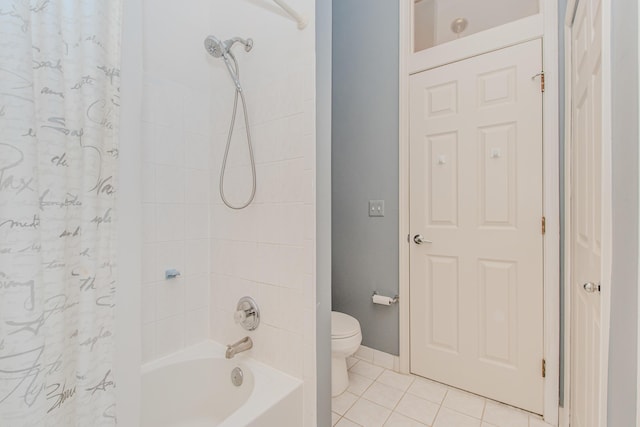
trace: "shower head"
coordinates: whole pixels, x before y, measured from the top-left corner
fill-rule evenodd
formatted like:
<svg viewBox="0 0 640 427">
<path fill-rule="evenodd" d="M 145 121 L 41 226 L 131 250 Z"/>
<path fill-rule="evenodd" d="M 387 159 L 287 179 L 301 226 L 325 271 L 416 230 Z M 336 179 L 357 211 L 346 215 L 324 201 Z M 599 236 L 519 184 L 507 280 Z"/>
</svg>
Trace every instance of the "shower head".
<svg viewBox="0 0 640 427">
<path fill-rule="evenodd" d="M 244 45 L 244 49 L 247 53 L 252 49 L 253 45 L 253 40 L 249 38 L 250 39 L 244 39 L 237 37 L 223 41 L 218 40 L 215 36 L 211 35 L 205 38 L 204 44 L 205 48 L 210 55 L 217 58 L 223 57 L 228 54 L 229 54 L 232 47 L 235 43 L 240 43 Z"/>
<path fill-rule="evenodd" d="M 239 69 L 238 64 L 234 55 L 231 51 L 231 49 L 235 43 L 241 43 L 244 47 L 244 51 L 249 52 L 253 46 L 253 40 L 249 38 L 248 39 L 244 39 L 237 37 L 223 41 L 221 41 L 214 36 L 210 35 L 204 39 L 204 47 L 209 54 L 216 58 L 222 58 L 236 87 L 237 91 L 241 93 L 242 89 L 239 79 Z"/>
<path fill-rule="evenodd" d="M 220 58 L 226 53 L 226 49 L 223 43 L 214 36 L 211 35 L 205 38 L 204 44 L 206 51 L 211 55 L 216 58 Z"/>
</svg>

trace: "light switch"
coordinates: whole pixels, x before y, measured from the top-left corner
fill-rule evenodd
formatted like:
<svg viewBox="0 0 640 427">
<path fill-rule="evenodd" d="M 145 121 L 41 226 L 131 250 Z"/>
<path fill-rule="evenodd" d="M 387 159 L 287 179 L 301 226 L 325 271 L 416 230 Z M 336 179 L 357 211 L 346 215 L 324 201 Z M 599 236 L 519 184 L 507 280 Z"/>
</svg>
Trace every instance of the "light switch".
<svg viewBox="0 0 640 427">
<path fill-rule="evenodd" d="M 383 217 L 384 215 L 384 200 L 370 200 L 369 203 L 369 216 L 372 217 Z"/>
</svg>

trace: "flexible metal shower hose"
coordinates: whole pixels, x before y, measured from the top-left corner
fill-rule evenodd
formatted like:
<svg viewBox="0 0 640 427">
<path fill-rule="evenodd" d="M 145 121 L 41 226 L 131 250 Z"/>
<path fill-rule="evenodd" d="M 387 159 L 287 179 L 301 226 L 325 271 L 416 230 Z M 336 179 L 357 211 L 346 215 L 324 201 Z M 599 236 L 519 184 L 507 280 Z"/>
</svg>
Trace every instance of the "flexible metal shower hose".
<svg viewBox="0 0 640 427">
<path fill-rule="evenodd" d="M 236 86 L 232 116 L 225 149 L 220 175 L 219 191 L 222 200 L 227 207 L 238 210 L 243 209 L 250 205 L 255 196 L 256 190 L 256 169 L 252 143 L 245 97 L 241 88 Z M 226 198 L 224 190 L 224 180 L 226 169 L 226 165 L 231 144 L 232 137 L 237 113 L 238 97 L 240 97 L 242 103 L 249 154 L 251 166 L 252 180 L 252 188 L 250 196 L 247 201 L 238 205 L 231 204 Z M 239 67 L 234 55 L 229 53 L 228 55 L 233 59 L 235 77 L 239 83 Z"/>
</svg>

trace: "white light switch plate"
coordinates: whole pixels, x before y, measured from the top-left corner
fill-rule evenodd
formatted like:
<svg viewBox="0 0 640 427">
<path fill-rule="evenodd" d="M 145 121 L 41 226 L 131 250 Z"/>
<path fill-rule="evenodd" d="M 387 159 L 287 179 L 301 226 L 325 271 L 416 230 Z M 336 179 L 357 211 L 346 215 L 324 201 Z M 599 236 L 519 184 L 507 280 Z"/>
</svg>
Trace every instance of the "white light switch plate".
<svg viewBox="0 0 640 427">
<path fill-rule="evenodd" d="M 384 215 L 384 200 L 370 200 L 369 203 L 369 216 L 372 217 L 383 217 Z"/>
</svg>

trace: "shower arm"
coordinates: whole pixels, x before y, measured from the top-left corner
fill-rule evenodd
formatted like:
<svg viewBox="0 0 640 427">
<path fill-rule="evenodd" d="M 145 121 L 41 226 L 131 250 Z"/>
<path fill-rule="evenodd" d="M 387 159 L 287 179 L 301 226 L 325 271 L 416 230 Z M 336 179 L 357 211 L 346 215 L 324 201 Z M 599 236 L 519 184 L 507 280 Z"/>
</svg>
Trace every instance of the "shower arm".
<svg viewBox="0 0 640 427">
<path fill-rule="evenodd" d="M 307 18 L 301 15 L 292 8 L 283 0 L 272 0 L 288 14 L 295 19 L 298 25 L 298 29 L 303 30 L 307 25 Z"/>
</svg>

